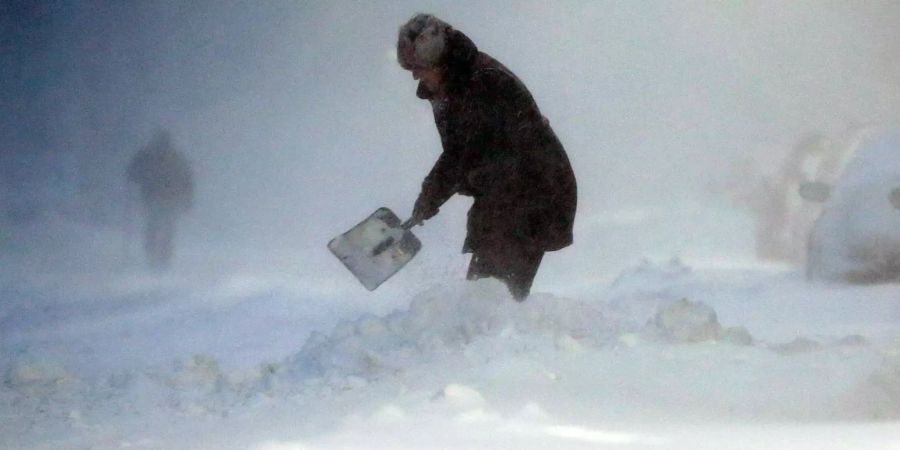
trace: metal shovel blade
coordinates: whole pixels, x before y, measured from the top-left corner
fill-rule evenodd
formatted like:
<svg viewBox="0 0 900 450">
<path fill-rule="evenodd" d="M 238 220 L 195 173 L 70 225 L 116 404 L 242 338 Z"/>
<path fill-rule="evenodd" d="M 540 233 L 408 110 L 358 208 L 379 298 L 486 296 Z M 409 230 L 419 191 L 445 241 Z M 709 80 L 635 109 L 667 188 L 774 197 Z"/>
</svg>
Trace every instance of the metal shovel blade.
<svg viewBox="0 0 900 450">
<path fill-rule="evenodd" d="M 402 268 L 417 254 L 421 247 L 421 242 L 408 230 L 401 227 L 401 221 L 390 209 L 382 207 L 378 209 L 367 218 L 346 232 L 332 239 L 328 244 L 329 249 L 368 290 L 372 291 Z"/>
</svg>

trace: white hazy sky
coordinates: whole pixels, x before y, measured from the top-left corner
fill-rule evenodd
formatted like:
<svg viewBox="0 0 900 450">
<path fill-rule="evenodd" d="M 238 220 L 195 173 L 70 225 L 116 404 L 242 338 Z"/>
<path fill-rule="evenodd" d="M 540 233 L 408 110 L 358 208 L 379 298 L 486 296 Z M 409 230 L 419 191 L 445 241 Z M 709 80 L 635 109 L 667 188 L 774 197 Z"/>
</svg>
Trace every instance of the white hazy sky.
<svg viewBox="0 0 900 450">
<path fill-rule="evenodd" d="M 108 174 L 108 189 L 120 189 L 125 159 L 147 141 L 154 127 L 167 126 L 197 167 L 199 198 L 185 235 L 261 241 L 277 236 L 294 246 L 324 251 L 325 242 L 382 205 L 408 216 L 422 179 L 441 151 L 428 104 L 414 97 L 415 81 L 396 64 L 393 53 L 398 27 L 416 12 L 432 12 L 469 35 L 479 48 L 506 64 L 525 82 L 566 147 L 579 181 L 579 224 L 615 209 L 701 200 L 707 182 L 732 159 L 756 153 L 785 151 L 800 134 L 815 130 L 835 134 L 856 123 L 897 124 L 900 120 L 900 5 L 893 1 L 557 1 L 405 1 L 207 2 L 188 5 L 175 1 L 117 5 L 87 2 L 71 6 L 60 28 L 57 58 L 67 63 L 56 97 L 54 140 L 88 155 L 99 145 L 123 150 L 112 161 L 86 160 Z M 428 231 L 456 251 L 461 241 L 467 200 L 452 200 Z"/>
<path fill-rule="evenodd" d="M 501 60 L 525 81 L 566 146 L 578 176 L 582 217 L 625 203 L 667 200 L 674 193 L 694 194 L 709 173 L 734 157 L 751 152 L 781 152 L 805 131 L 839 132 L 852 123 L 895 123 L 900 115 L 899 4 L 891 2 L 553 2 L 491 2 L 343 2 L 292 5 L 279 17 L 242 25 L 246 33 L 255 35 L 250 49 L 242 49 L 245 65 L 231 68 L 229 89 L 209 95 L 214 100 L 197 110 L 161 111 L 159 121 L 172 124 L 179 139 L 199 163 L 209 212 L 238 228 L 354 221 L 378 205 L 387 205 L 406 215 L 423 177 L 440 151 L 428 104 L 414 97 L 415 82 L 393 60 L 396 28 L 417 10 L 435 13 L 469 35 L 481 49 Z M 175 31 L 159 45 L 191 48 Z M 213 40 L 228 43 L 242 37 L 226 27 Z M 251 211 L 245 220 L 234 217 L 235 210 Z M 238 14 L 237 7 L 208 14 Z"/>
</svg>

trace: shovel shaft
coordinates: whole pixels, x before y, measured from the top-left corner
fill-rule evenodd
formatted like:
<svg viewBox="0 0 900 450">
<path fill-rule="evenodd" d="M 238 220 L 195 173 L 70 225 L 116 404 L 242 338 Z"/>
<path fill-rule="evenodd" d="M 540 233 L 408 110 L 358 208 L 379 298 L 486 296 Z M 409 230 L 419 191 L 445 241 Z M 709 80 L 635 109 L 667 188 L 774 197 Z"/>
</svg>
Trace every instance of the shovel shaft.
<svg viewBox="0 0 900 450">
<path fill-rule="evenodd" d="M 401 224 L 401 228 L 405 230 L 409 230 L 415 226 L 421 223 L 422 222 L 414 222 L 414 218 L 411 218 Z"/>
</svg>

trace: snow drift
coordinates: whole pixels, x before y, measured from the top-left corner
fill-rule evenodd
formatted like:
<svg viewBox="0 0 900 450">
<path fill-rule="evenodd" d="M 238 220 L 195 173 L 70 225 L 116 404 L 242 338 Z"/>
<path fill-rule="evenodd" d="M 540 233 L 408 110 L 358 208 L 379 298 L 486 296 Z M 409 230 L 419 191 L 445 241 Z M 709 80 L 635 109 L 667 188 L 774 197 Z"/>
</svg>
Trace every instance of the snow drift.
<svg viewBox="0 0 900 450">
<path fill-rule="evenodd" d="M 4 448 L 124 447 L 141 448 L 474 448 L 618 445 L 698 447 L 710 430 L 750 427 L 766 447 L 779 439 L 769 424 L 794 424 L 793 436 L 816 443 L 799 424 L 885 421 L 900 419 L 900 368 L 895 287 L 844 287 L 804 285 L 799 274 L 753 270 L 699 271 L 679 260 L 660 263 L 645 261 L 622 273 L 601 298 L 565 298 L 538 293 L 522 304 L 513 301 L 502 284 L 488 279 L 436 287 L 416 295 L 407 306 L 386 314 L 349 314 L 346 319 L 293 342 L 294 353 L 235 366 L 222 351 L 196 352 L 189 344 L 165 363 L 137 364 L 132 360 L 107 361 L 103 366 L 80 366 L 61 352 L 62 344 L 42 343 L 26 330 L 6 330 L 19 350 L 4 349 L 0 403 L 7 416 L 0 427 Z M 173 333 L 181 326 L 202 326 L 210 334 L 216 324 L 247 316 L 247 301 L 256 308 L 277 307 L 276 297 L 251 290 L 210 310 L 203 296 L 178 294 L 179 301 L 201 301 L 197 306 L 181 305 L 177 311 L 192 314 L 191 322 L 158 321 L 156 332 Z M 164 303 L 148 303 L 138 317 L 165 316 Z M 106 334 L 81 339 L 115 340 L 123 329 L 111 327 Z M 879 439 L 897 438 L 899 433 L 878 430 Z M 278 317 L 277 308 L 263 317 Z"/>
</svg>

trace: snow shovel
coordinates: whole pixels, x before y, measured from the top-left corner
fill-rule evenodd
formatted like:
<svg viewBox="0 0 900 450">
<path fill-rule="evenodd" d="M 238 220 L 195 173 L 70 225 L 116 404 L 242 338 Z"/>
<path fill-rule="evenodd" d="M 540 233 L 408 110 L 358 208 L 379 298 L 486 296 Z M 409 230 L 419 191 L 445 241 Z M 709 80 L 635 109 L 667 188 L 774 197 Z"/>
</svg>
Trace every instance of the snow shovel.
<svg viewBox="0 0 900 450">
<path fill-rule="evenodd" d="M 346 232 L 332 239 L 328 244 L 329 249 L 369 291 L 374 290 L 408 263 L 421 248 L 421 243 L 410 230 L 412 223 L 403 223 L 390 209 L 383 207 L 378 209 L 367 218 Z"/>
</svg>

